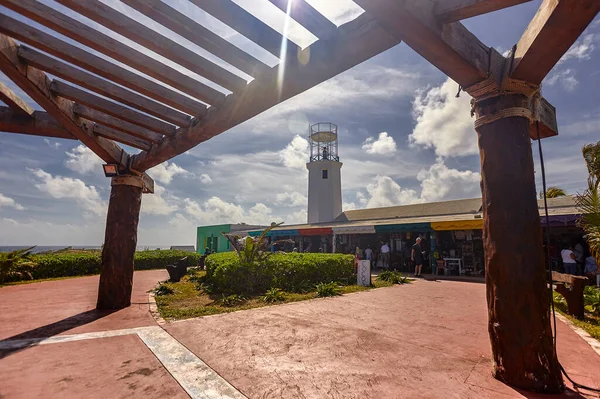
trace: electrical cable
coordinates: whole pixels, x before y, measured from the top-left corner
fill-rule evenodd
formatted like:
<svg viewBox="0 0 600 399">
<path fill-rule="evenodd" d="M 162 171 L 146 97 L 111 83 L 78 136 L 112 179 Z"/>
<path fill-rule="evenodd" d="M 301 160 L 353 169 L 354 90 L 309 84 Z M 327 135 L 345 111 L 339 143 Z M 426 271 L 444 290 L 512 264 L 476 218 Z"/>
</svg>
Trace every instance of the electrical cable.
<svg viewBox="0 0 600 399">
<path fill-rule="evenodd" d="M 539 125 L 539 121 L 536 121 L 537 138 L 542 176 L 543 196 L 546 221 L 546 250 L 549 279 L 549 298 L 551 306 L 553 321 L 553 350 L 559 364 L 561 370 L 565 377 L 572 383 L 575 388 L 579 388 L 595 392 L 600 392 L 600 389 L 589 387 L 574 381 L 568 374 L 558 359 L 556 348 L 557 331 L 556 328 L 556 317 L 553 296 L 552 271 L 552 266 L 550 262 L 550 226 L 546 190 L 546 184 L 545 167 L 542 148 Z"/>
</svg>

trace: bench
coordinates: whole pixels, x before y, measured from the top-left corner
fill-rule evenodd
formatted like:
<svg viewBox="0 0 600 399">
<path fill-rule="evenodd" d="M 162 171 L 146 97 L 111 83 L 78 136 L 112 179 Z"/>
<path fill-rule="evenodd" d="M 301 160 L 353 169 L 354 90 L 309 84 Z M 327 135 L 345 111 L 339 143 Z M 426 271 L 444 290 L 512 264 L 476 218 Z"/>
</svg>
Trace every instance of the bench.
<svg viewBox="0 0 600 399">
<path fill-rule="evenodd" d="M 552 281 L 556 286 L 556 292 L 560 293 L 565 299 L 567 303 L 567 310 L 569 314 L 580 319 L 584 319 L 584 289 L 588 281 L 587 277 L 577 276 L 552 271 Z"/>
<path fill-rule="evenodd" d="M 175 265 L 167 265 L 166 268 L 169 274 L 169 281 L 174 282 L 179 282 L 182 277 L 187 273 L 187 269 L 189 265 L 188 257 L 185 257 L 175 262 Z"/>
</svg>

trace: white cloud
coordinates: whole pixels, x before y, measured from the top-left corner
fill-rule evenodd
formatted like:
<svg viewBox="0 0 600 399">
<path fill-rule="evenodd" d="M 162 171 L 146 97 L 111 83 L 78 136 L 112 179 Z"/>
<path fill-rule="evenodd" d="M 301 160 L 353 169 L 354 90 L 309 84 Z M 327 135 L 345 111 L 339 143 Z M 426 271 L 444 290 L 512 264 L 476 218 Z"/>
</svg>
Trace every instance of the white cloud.
<svg viewBox="0 0 600 399">
<path fill-rule="evenodd" d="M 382 154 L 380 155 L 392 154 L 396 152 L 396 143 L 393 137 L 389 136 L 387 132 L 382 132 L 376 141 L 374 137 L 370 137 L 366 139 L 361 148 L 369 154 Z"/>
<path fill-rule="evenodd" d="M 560 82 L 566 91 L 572 91 L 578 86 L 579 82 L 575 76 L 575 70 L 568 68 L 570 69 L 558 70 L 554 72 L 545 79 L 545 83 L 550 86 L 554 86 L 555 84 Z"/>
<path fill-rule="evenodd" d="M 92 172 L 102 173 L 102 164 L 105 162 L 87 147 L 83 145 L 80 145 L 66 152 L 68 158 L 65 163 L 68 168 L 80 174 L 86 174 Z"/>
<path fill-rule="evenodd" d="M 17 220 L 9 218 L 0 219 L 0 245 L 88 245 L 99 246 L 103 244 L 105 225 L 103 221 L 89 220 L 85 220 L 74 223 L 65 223 L 51 222 L 37 219 Z"/>
<path fill-rule="evenodd" d="M 463 93 L 460 97 L 456 98 L 458 86 L 454 81 L 448 79 L 441 86 L 435 87 L 426 92 L 419 92 L 413 102 L 413 115 L 417 123 L 409 137 L 411 143 L 421 145 L 427 148 L 433 148 L 438 156 L 464 156 L 478 153 L 477 138 L 474 128 L 474 121 L 470 115 L 471 106 L 469 94 Z"/>
<path fill-rule="evenodd" d="M 67 177 L 57 176 L 56 177 L 40 169 L 30 171 L 41 181 L 36 186 L 39 190 L 48 194 L 52 197 L 58 199 L 73 199 L 86 211 L 98 216 L 105 214 L 107 209 L 107 203 L 101 199 L 99 194 L 94 186 L 88 186 L 81 180 Z"/>
<path fill-rule="evenodd" d="M 591 58 L 591 54 L 595 49 L 595 45 L 598 35 L 591 33 L 590 34 L 586 34 L 581 37 L 572 46 L 563 56 L 559 61 L 557 65 L 570 59 L 584 60 L 588 60 Z"/>
<path fill-rule="evenodd" d="M 8 207 L 13 208 L 17 210 L 24 210 L 25 208 L 21 205 L 17 203 L 14 199 L 7 197 L 0 193 L 0 207 Z"/>
<path fill-rule="evenodd" d="M 61 145 L 61 143 L 57 142 L 52 142 L 48 139 L 45 138 L 44 141 L 48 146 L 54 149 L 58 149 Z"/>
<path fill-rule="evenodd" d="M 377 175 L 374 182 L 367 185 L 367 190 L 369 197 L 366 203 L 366 208 L 386 207 L 388 206 L 401 205 L 415 203 L 420 201 L 416 191 L 411 189 L 404 189 L 389 176 L 381 176 Z"/>
<path fill-rule="evenodd" d="M 267 225 L 275 221 L 270 208 L 261 203 L 254 204 L 247 212 L 241 206 L 221 200 L 219 197 L 212 197 L 202 203 L 200 203 L 188 198 L 184 200 L 184 209 L 186 214 L 194 219 L 199 225 L 208 225 L 234 223 L 262 224 Z"/>
<path fill-rule="evenodd" d="M 308 141 L 302 137 L 298 135 L 296 135 L 291 142 L 283 150 L 279 151 L 279 156 L 281 161 L 286 167 L 290 168 L 305 169 L 308 158 Z"/>
<path fill-rule="evenodd" d="M 300 210 L 292 213 L 286 216 L 285 218 L 281 219 L 281 221 L 285 221 L 286 224 L 303 224 L 307 223 L 308 218 L 307 213 L 307 209 L 302 209 Z"/>
<path fill-rule="evenodd" d="M 417 179 L 421 182 L 421 199 L 425 202 L 431 202 L 456 199 L 476 197 L 481 196 L 480 185 L 480 174 L 472 171 L 460 171 L 456 169 L 451 169 L 447 167 L 442 159 L 438 158 L 434 164 L 427 170 L 423 170 L 417 175 Z"/>
<path fill-rule="evenodd" d="M 179 208 L 169 200 L 177 200 L 167 194 L 166 190 L 162 186 L 155 184 L 153 194 L 143 195 L 142 199 L 141 212 L 146 214 L 155 215 L 168 215 L 176 211 Z"/>
<path fill-rule="evenodd" d="M 199 177 L 200 182 L 203 184 L 208 184 L 212 182 L 212 181 L 211 177 L 207 174 L 201 174 Z"/>
<path fill-rule="evenodd" d="M 345 211 L 357 209 L 357 207 L 355 203 L 354 202 L 348 203 L 344 202 L 342 205 L 343 212 L 344 211 Z"/>
<path fill-rule="evenodd" d="M 296 191 L 292 192 L 288 192 L 278 193 L 276 196 L 276 204 L 290 207 L 303 206 L 307 206 L 308 200 L 307 196 Z"/>
<path fill-rule="evenodd" d="M 174 177 L 178 175 L 185 176 L 193 176 L 193 173 L 186 170 L 174 163 L 170 163 L 167 161 L 161 164 L 160 164 L 149 170 L 148 169 L 148 174 L 158 181 L 164 184 L 170 184 Z"/>
</svg>

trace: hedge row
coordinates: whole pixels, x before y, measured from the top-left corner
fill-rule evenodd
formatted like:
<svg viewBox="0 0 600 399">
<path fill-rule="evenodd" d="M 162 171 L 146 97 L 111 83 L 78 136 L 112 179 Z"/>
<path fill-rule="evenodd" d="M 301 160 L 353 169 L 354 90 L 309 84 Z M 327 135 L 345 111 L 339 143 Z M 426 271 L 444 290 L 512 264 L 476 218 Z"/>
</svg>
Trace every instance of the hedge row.
<svg viewBox="0 0 600 399">
<path fill-rule="evenodd" d="M 261 263 L 241 264 L 236 253 L 230 252 L 210 255 L 205 262 L 207 273 L 203 282 L 214 292 L 226 294 L 247 294 L 262 293 L 271 288 L 279 288 L 286 291 L 297 292 L 309 290 L 318 283 L 333 281 L 348 284 L 354 279 L 354 259 L 353 255 L 312 253 L 280 253 L 274 254 Z"/>
<path fill-rule="evenodd" d="M 33 255 L 31 259 L 36 265 L 31 269 L 32 279 L 38 279 L 71 276 L 80 276 L 100 273 L 101 261 L 101 252 L 77 252 L 73 253 L 65 252 L 61 253 L 53 253 Z M 138 270 L 159 269 L 173 263 L 182 258 L 187 256 L 191 265 L 195 265 L 199 262 L 201 255 L 184 251 L 170 250 L 149 250 L 135 252 L 134 263 L 134 268 Z"/>
</svg>

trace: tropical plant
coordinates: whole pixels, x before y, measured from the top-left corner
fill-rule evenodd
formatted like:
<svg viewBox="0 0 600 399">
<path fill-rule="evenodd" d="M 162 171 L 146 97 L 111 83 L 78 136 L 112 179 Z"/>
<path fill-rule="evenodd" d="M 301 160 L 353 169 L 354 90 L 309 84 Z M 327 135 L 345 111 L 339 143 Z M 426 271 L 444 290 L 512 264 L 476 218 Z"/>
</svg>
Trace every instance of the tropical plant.
<svg viewBox="0 0 600 399">
<path fill-rule="evenodd" d="M 34 246 L 24 249 L 16 250 L 9 252 L 4 252 L 0 253 L 0 284 L 5 282 L 7 278 L 11 278 L 23 279 L 26 277 L 32 280 L 31 270 L 36 264 L 30 261 L 31 251 L 36 247 Z"/>
<path fill-rule="evenodd" d="M 592 313 L 596 314 L 600 314 L 600 292 L 597 288 L 590 286 L 586 286 L 584 290 L 584 304 Z"/>
<path fill-rule="evenodd" d="M 548 187 L 546 191 L 546 198 L 555 198 L 562 197 L 566 196 L 566 192 L 562 189 L 558 187 Z M 539 195 L 540 199 L 544 199 L 544 194 L 542 190 Z"/>
<path fill-rule="evenodd" d="M 331 283 L 322 283 L 318 284 L 315 286 L 318 298 L 319 297 L 330 297 L 340 295 L 340 288 L 337 283 L 333 282 L 329 282 Z"/>
<path fill-rule="evenodd" d="M 240 295 L 234 294 L 226 296 L 224 294 L 221 300 L 221 305 L 228 307 L 233 307 L 238 305 L 242 303 L 246 300 L 246 298 Z"/>
<path fill-rule="evenodd" d="M 266 238 L 268 233 L 275 228 L 283 224 L 283 222 L 278 224 L 272 223 L 271 226 L 266 229 L 257 237 L 248 236 L 244 238 L 230 234 L 222 233 L 224 237 L 226 237 L 236 252 L 242 265 L 249 264 L 256 262 L 264 261 L 271 253 L 267 251 L 267 245 Z"/>
<path fill-rule="evenodd" d="M 264 301 L 268 303 L 273 303 L 283 301 L 285 301 L 285 297 L 284 293 L 281 289 L 277 288 L 268 289 L 263 298 Z"/>
<path fill-rule="evenodd" d="M 579 223 L 586 233 L 586 239 L 593 257 L 600 258 L 600 195 L 599 191 L 600 179 L 600 141 L 599 143 L 586 145 L 582 149 L 582 153 L 588 169 L 588 187 L 583 193 L 576 196 L 576 201 L 577 207 L 582 215 Z"/>
<path fill-rule="evenodd" d="M 387 271 L 382 271 L 377 277 L 377 279 L 395 284 L 405 284 L 410 282 L 408 278 L 408 277 L 403 276 L 400 272 L 396 271 L 391 271 L 385 270 Z"/>
<path fill-rule="evenodd" d="M 157 296 L 161 296 L 170 295 L 174 293 L 174 290 L 166 285 L 162 284 L 161 284 L 156 288 L 154 290 L 154 294 Z"/>
</svg>

